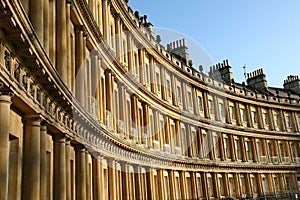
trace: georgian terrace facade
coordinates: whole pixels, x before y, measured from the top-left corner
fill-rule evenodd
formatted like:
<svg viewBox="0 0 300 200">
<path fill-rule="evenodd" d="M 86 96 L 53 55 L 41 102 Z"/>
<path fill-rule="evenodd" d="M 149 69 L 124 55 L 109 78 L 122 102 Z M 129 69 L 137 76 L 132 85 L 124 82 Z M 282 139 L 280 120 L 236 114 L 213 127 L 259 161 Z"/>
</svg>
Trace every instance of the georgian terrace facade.
<svg viewBox="0 0 300 200">
<path fill-rule="evenodd" d="M 268 87 L 265 74 L 260 69 L 248 75 L 247 84 L 239 84 L 232 81 L 231 67 L 227 60 L 212 67 L 209 75 L 203 74 L 201 66 L 199 72 L 190 66 L 185 40 L 179 40 L 168 45 L 167 49 L 160 44 L 160 37 L 154 37 L 152 26 L 146 16 L 140 17 L 138 12 L 133 13 L 126 1 L 106 0 L 20 0 L 5 0 L 0 3 L 0 65 L 1 69 L 0 122 L 0 174 L 0 199 L 204 199 L 232 197 L 240 198 L 291 193 L 291 197 L 298 193 L 299 167 L 300 160 L 299 131 L 300 124 L 299 79 L 296 75 L 288 77 L 283 88 Z"/>
</svg>

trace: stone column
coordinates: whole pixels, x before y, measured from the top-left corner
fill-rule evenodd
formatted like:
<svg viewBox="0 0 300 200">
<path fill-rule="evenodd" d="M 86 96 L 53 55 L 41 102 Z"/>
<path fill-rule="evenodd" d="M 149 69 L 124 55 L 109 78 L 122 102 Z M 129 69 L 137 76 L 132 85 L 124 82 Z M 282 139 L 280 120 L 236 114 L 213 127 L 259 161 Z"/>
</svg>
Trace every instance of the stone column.
<svg viewBox="0 0 300 200">
<path fill-rule="evenodd" d="M 202 172 L 201 175 L 202 190 L 203 192 L 203 198 L 208 199 L 209 199 L 209 195 L 207 183 L 207 176 L 206 172 Z"/>
<path fill-rule="evenodd" d="M 175 175 L 173 170 L 168 170 L 170 185 L 170 198 L 172 199 L 176 199 L 176 193 L 175 182 L 175 178 L 174 174 Z"/>
<path fill-rule="evenodd" d="M 236 197 L 239 198 L 241 197 L 241 193 L 240 182 L 239 173 L 238 175 L 237 173 L 233 175 L 234 180 L 236 184 Z"/>
<path fill-rule="evenodd" d="M 215 94 L 213 97 L 213 104 L 215 116 L 215 120 L 218 121 L 222 120 L 221 119 L 218 101 L 218 98 Z"/>
<path fill-rule="evenodd" d="M 108 0 L 103 0 L 102 3 L 102 11 L 103 27 L 103 33 L 104 39 L 106 39 L 107 40 L 109 36 L 109 24 L 108 17 L 110 13 L 109 12 L 108 4 Z"/>
<path fill-rule="evenodd" d="M 182 100 L 183 110 L 188 110 L 187 99 L 186 84 L 186 83 L 183 79 L 181 83 L 182 95 Z"/>
<path fill-rule="evenodd" d="M 155 72 L 155 68 L 154 59 L 151 55 L 149 59 L 150 61 L 150 79 L 151 83 L 150 84 L 151 88 L 151 92 L 154 93 L 155 93 L 156 89 L 156 83 Z"/>
<path fill-rule="evenodd" d="M 62 80 L 66 83 L 67 83 L 67 32 L 66 13 L 66 0 L 56 0 L 56 65 L 58 72 L 61 76 Z M 42 1 L 44 0 L 40 0 L 38 1 Z M 36 17 L 39 21 L 38 17 Z M 33 3 L 36 4 L 36 3 L 37 2 Z"/>
<path fill-rule="evenodd" d="M 258 154 L 257 149 L 256 139 L 255 138 L 251 138 L 251 141 L 253 149 L 253 161 L 255 162 L 259 162 Z"/>
<path fill-rule="evenodd" d="M 41 119 L 39 115 L 26 115 L 25 118 L 25 123 L 24 146 L 24 151 L 23 156 L 24 160 L 23 165 L 23 175 L 22 199 L 40 199 L 40 127 Z"/>
<path fill-rule="evenodd" d="M 226 173 L 223 174 L 224 180 L 224 192 L 225 196 L 230 196 L 230 189 L 229 185 L 228 174 Z"/>
<path fill-rule="evenodd" d="M 224 149 L 223 151 L 224 147 L 224 140 L 223 133 L 220 132 L 219 135 L 219 139 L 220 149 L 222 149 L 220 153 L 220 158 L 223 162 L 224 161 L 227 159 L 225 153 Z M 227 148 L 229 148 L 228 146 Z"/>
<path fill-rule="evenodd" d="M 122 50 L 122 40 L 121 27 L 121 23 L 120 14 L 116 13 L 115 22 L 115 31 L 116 53 L 117 58 L 119 62 L 122 60 L 121 52 Z"/>
<path fill-rule="evenodd" d="M 72 91 L 73 83 L 73 75 L 72 56 L 73 50 L 70 48 L 72 47 L 71 42 L 72 44 L 71 35 L 71 9 L 73 5 L 72 6 L 72 1 L 68 0 L 67 0 L 66 9 L 66 31 L 67 45 L 66 49 L 67 47 L 67 85 Z M 47 3 L 47 0 L 46 1 Z"/>
<path fill-rule="evenodd" d="M 83 106 L 85 106 L 85 102 L 84 85 L 84 60 L 84 51 L 83 53 L 84 45 L 83 47 L 84 43 L 83 33 L 84 27 L 82 26 L 76 26 L 75 29 L 75 74 L 76 78 L 75 81 L 75 95 L 76 97 L 82 105 Z"/>
<path fill-rule="evenodd" d="M 258 127 L 261 129 L 265 128 L 264 127 L 264 125 L 262 117 L 262 111 L 260 106 L 258 106 L 257 109 L 257 113 Z"/>
<path fill-rule="evenodd" d="M 229 108 L 228 100 L 226 97 L 224 100 L 224 107 L 226 118 L 226 123 L 231 124 L 232 123 L 231 120 Z"/>
<path fill-rule="evenodd" d="M 253 123 L 251 115 L 251 111 L 250 106 L 249 104 L 246 104 L 246 108 L 247 122 L 248 127 L 253 127 Z"/>
<path fill-rule="evenodd" d="M 120 83 L 119 86 L 119 95 L 120 107 L 119 105 L 120 114 L 119 118 L 123 123 L 123 130 L 120 130 L 120 132 L 122 132 L 123 135 L 126 131 L 126 113 L 127 115 L 126 110 L 126 101 L 125 88 L 124 83 Z M 120 127 L 118 128 L 120 129 Z"/>
<path fill-rule="evenodd" d="M 166 199 L 165 198 L 165 191 L 164 178 L 163 169 L 158 169 L 157 171 L 158 187 L 157 185 L 156 189 L 160 188 L 162 190 L 157 192 L 159 192 L 158 196 L 159 194 L 159 199 L 162 200 Z"/>
<path fill-rule="evenodd" d="M 143 115 L 144 113 L 143 119 L 144 117 L 143 121 L 144 123 L 143 127 L 144 125 L 144 130 L 147 138 L 144 139 L 147 140 L 147 146 L 153 147 L 152 146 L 152 138 L 150 134 L 151 134 L 153 133 L 149 133 L 149 128 L 150 124 L 149 117 L 149 107 L 147 103 L 143 103 Z"/>
<path fill-rule="evenodd" d="M 146 183 L 147 191 L 146 191 L 147 193 L 146 194 L 148 199 L 151 200 L 149 199 L 154 199 L 155 197 L 156 196 L 152 193 L 155 191 L 153 187 L 153 181 L 154 183 L 153 179 L 152 170 L 150 167 L 146 167 L 146 180 L 147 178 Z"/>
<path fill-rule="evenodd" d="M 236 119 L 237 125 L 242 126 L 243 124 L 242 123 L 240 111 L 239 102 L 234 102 L 235 107 L 235 111 L 236 117 L 235 115 Z"/>
<path fill-rule="evenodd" d="M 91 98 L 95 98 L 93 100 L 94 102 L 91 101 L 91 112 L 94 117 L 96 117 L 98 112 L 96 109 L 100 110 L 99 109 L 99 105 L 97 109 L 96 104 L 96 102 L 99 102 L 98 99 L 99 92 L 98 83 L 100 79 L 99 78 L 99 66 L 98 53 L 97 51 L 93 51 L 90 53 L 91 59 L 91 70 L 90 89 L 90 94 Z"/>
<path fill-rule="evenodd" d="M 126 33 L 127 37 L 127 45 L 128 61 L 128 71 L 132 74 L 134 73 L 133 64 L 134 63 L 133 60 L 132 44 L 132 38 L 131 31 L 127 31 Z M 124 53 L 126 53 L 125 51 Z"/>
<path fill-rule="evenodd" d="M 70 165 L 71 155 L 70 156 L 71 152 L 71 141 L 70 139 L 66 139 L 65 145 L 66 157 L 66 192 L 67 190 L 66 196 L 66 200 L 71 199 L 72 196 L 71 191 L 72 186 L 70 186 L 74 183 L 71 182 L 71 169 Z"/>
<path fill-rule="evenodd" d="M 85 200 L 86 198 L 86 174 L 85 155 L 85 150 L 84 146 L 80 145 L 79 145 L 75 147 L 76 165 L 76 199 L 79 200 Z"/>
<path fill-rule="evenodd" d="M 56 135 L 58 134 L 54 135 L 54 199 L 57 200 L 66 199 L 66 152 L 65 145 L 66 139 L 64 135 Z"/>
<path fill-rule="evenodd" d="M 230 150 L 232 161 L 236 161 L 237 159 L 237 157 L 235 149 L 234 139 L 233 135 L 229 135 L 228 138 L 229 136 L 230 144 Z"/>
<path fill-rule="evenodd" d="M 44 23 L 43 16 L 44 18 L 43 11 L 43 4 L 44 0 L 30 0 L 29 6 L 30 12 L 30 20 L 38 37 L 38 38 L 42 45 L 44 40 L 43 37 L 43 29 Z"/>
<path fill-rule="evenodd" d="M 108 127 L 112 128 L 112 124 L 113 120 L 112 120 L 113 102 L 113 96 L 112 79 L 112 73 L 111 69 L 107 69 L 105 72 L 105 76 L 106 94 L 106 106 L 107 114 L 109 113 L 110 116 L 106 116 L 107 121 L 106 124 Z"/>
<path fill-rule="evenodd" d="M 89 157 L 90 155 L 88 151 L 85 152 L 85 157 L 86 173 L 86 200 L 90 200 L 91 198 L 91 189 L 92 191 L 91 183 L 91 179 L 90 181 L 91 175 L 90 177 L 91 171 L 89 170 L 91 170 L 89 166 Z"/>
<path fill-rule="evenodd" d="M 46 177 L 47 177 L 46 154 L 47 136 L 47 126 L 46 122 L 42 122 L 41 124 L 40 137 L 40 184 L 41 182 L 40 189 L 40 199 L 46 199 L 47 182 Z"/>
<path fill-rule="evenodd" d="M 182 199 L 188 199 L 186 184 L 186 180 L 185 173 L 184 171 L 179 171 L 180 179 L 181 196 Z"/>
<path fill-rule="evenodd" d="M 275 130 L 275 126 L 274 121 L 273 112 L 271 108 L 268 108 L 267 111 L 268 118 L 270 130 Z"/>
<path fill-rule="evenodd" d="M 134 93 L 132 96 L 131 94 L 131 111 L 132 117 L 131 115 L 132 119 L 132 126 L 135 130 L 135 134 L 133 133 L 130 134 L 134 134 L 133 137 L 133 138 L 137 144 L 139 141 L 139 136 L 138 138 L 139 133 L 138 128 L 138 116 L 137 101 L 137 97 Z"/>
<path fill-rule="evenodd" d="M 220 186 L 218 184 L 218 174 L 215 172 L 216 173 L 212 173 L 212 181 L 213 185 L 214 197 L 217 197 L 219 200 L 220 196 L 220 189 L 219 191 Z"/>
<path fill-rule="evenodd" d="M 139 166 L 135 165 L 134 168 L 134 173 L 135 187 L 136 199 L 141 199 L 143 198 L 142 194 L 143 196 L 142 189 L 141 174 L 141 170 Z"/>
<path fill-rule="evenodd" d="M 195 87 L 192 87 L 192 97 L 193 103 L 194 113 L 195 115 L 199 115 L 200 111 L 199 104 L 198 106 L 197 94 L 196 96 L 197 92 Z"/>
<path fill-rule="evenodd" d="M 43 42 L 44 48 L 47 54 L 49 55 L 49 23 L 50 25 L 49 20 L 49 0 L 45 0 L 47 1 L 43 1 Z"/>
<path fill-rule="evenodd" d="M 245 140 L 243 136 L 241 136 L 240 139 L 240 146 L 241 150 L 242 160 L 244 162 L 248 161 L 247 155 L 246 155 Z"/>
<path fill-rule="evenodd" d="M 249 196 L 253 194 L 251 185 L 250 174 L 245 174 L 244 179 L 245 177 L 246 187 L 246 192 L 248 196 L 249 194 Z"/>
<path fill-rule="evenodd" d="M 130 199 L 130 185 L 129 178 L 131 177 L 128 177 L 128 167 L 126 162 L 122 162 L 121 164 L 122 178 L 122 199 Z"/>
<path fill-rule="evenodd" d="M 174 106 L 178 106 L 178 99 L 176 93 L 177 95 L 177 92 L 176 79 L 174 74 L 171 75 L 171 80 L 172 94 L 171 93 L 172 97 L 172 102 Z M 154 89 L 152 92 L 155 91 Z M 154 83 L 153 81 L 152 83 Z"/>
<path fill-rule="evenodd" d="M 191 186 L 193 188 L 191 188 L 193 199 L 197 199 L 198 195 L 197 194 L 197 189 L 196 176 L 195 172 L 190 172 Z"/>
<path fill-rule="evenodd" d="M 116 200 L 117 196 L 116 198 L 116 189 L 117 191 L 116 184 L 116 174 L 115 170 L 116 166 L 115 164 L 115 160 L 111 158 L 109 158 L 108 161 L 108 185 L 109 189 L 108 187 L 109 199 L 112 200 Z"/>
<path fill-rule="evenodd" d="M 96 200 L 100 200 L 101 198 L 101 166 L 100 159 L 96 157 L 93 157 L 92 160 L 92 165 L 93 175 L 92 179 L 93 185 L 93 199 Z"/>
<path fill-rule="evenodd" d="M 0 199 L 6 199 L 7 197 L 8 183 L 7 185 L 8 173 L 8 167 L 9 141 L 10 121 L 10 109 L 12 94 L 10 93 L 1 92 L 0 95 L 0 139 L 1 137 L 0 144 L 0 175 Z"/>
<path fill-rule="evenodd" d="M 208 94 L 205 90 L 203 93 L 203 98 L 204 112 L 205 118 L 211 119 L 210 118 L 210 116 L 208 102 Z"/>
</svg>

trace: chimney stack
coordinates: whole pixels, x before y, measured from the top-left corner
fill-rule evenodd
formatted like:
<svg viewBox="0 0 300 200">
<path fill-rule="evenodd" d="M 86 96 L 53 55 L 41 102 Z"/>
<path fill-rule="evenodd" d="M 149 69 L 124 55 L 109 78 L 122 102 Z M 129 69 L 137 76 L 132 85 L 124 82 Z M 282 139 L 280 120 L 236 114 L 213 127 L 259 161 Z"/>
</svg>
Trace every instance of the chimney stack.
<svg viewBox="0 0 300 200">
<path fill-rule="evenodd" d="M 300 94 L 300 83 L 299 76 L 297 75 L 292 75 L 288 76 L 286 80 L 284 82 L 283 87 L 286 89 L 288 89 L 296 93 Z"/>
<path fill-rule="evenodd" d="M 228 60 L 224 60 L 223 63 L 219 63 L 211 67 L 212 73 L 213 78 L 217 80 L 226 82 L 226 83 L 230 84 L 233 77 L 232 72 L 232 68 L 229 64 Z"/>
<path fill-rule="evenodd" d="M 181 39 L 183 40 L 178 40 L 174 42 L 172 42 L 168 45 L 167 46 L 167 50 L 178 56 L 183 59 L 186 65 L 189 65 L 189 59 L 188 46 L 187 48 L 185 39 Z"/>
<path fill-rule="evenodd" d="M 247 74 L 247 83 L 248 85 L 253 87 L 261 91 L 265 91 L 268 87 L 266 76 L 263 71 L 263 69 L 259 69 Z"/>
</svg>

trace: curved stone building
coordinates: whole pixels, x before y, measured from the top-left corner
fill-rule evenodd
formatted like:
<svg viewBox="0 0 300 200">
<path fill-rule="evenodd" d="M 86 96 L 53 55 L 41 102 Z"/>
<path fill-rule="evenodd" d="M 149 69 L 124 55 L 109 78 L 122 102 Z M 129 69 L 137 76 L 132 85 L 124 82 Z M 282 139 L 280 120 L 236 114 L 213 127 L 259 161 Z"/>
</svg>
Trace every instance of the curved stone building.
<svg viewBox="0 0 300 200">
<path fill-rule="evenodd" d="M 298 76 L 288 76 L 283 88 L 268 87 L 265 75 L 261 69 L 249 74 L 246 83 L 240 84 L 233 81 L 230 64 L 227 60 L 213 66 L 208 75 L 202 72 L 202 67 L 197 70 L 191 67 L 185 39 L 170 43 L 166 48 L 160 44 L 160 37 L 155 37 L 152 27 L 146 16 L 140 17 L 138 12 L 133 12 L 124 0 L 0 0 L 0 199 L 74 199 L 78 200 L 93 199 L 154 199 L 158 200 L 175 199 L 204 199 L 278 197 L 289 199 L 298 199 L 300 176 L 299 172 L 300 162 L 300 81 Z"/>
</svg>

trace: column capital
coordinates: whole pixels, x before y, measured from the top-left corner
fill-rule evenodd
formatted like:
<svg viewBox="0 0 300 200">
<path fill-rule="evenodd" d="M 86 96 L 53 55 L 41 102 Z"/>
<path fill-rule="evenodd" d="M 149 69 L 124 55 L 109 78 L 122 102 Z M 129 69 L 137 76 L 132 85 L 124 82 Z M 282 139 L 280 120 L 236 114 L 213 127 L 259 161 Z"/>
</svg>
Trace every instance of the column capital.
<svg viewBox="0 0 300 200">
<path fill-rule="evenodd" d="M 67 136 L 66 138 L 65 134 L 61 133 L 57 133 L 59 134 L 54 134 L 53 137 L 54 142 L 62 143 L 66 143 Z"/>
<path fill-rule="evenodd" d="M 30 115 L 25 115 L 25 117 L 23 119 L 26 125 L 37 126 L 41 126 L 42 118 L 43 117 L 39 114 L 28 114 Z"/>
<path fill-rule="evenodd" d="M 6 96 L 13 97 L 14 95 L 14 94 L 1 80 L 0 82 L 0 98 L 2 96 Z M 0 100 L 1 102 L 1 98 Z"/>
<path fill-rule="evenodd" d="M 75 32 L 84 32 L 85 31 L 85 27 L 82 25 L 75 25 L 74 29 L 75 27 Z"/>
</svg>

